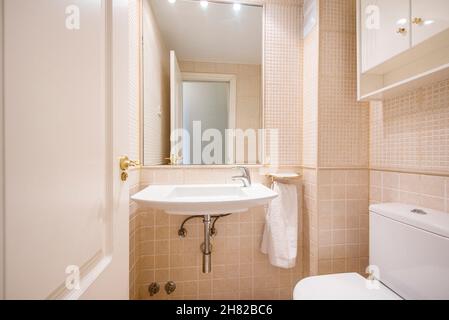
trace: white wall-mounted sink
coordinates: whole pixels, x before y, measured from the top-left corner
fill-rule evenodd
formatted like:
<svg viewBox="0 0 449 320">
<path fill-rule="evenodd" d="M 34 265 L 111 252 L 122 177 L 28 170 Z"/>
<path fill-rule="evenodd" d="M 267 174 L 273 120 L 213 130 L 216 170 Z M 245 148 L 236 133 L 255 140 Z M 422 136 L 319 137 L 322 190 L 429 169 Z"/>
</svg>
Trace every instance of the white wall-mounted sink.
<svg viewBox="0 0 449 320">
<path fill-rule="evenodd" d="M 239 185 L 174 185 L 170 186 L 158 185 L 150 186 L 131 197 L 133 200 L 144 206 L 164 210 L 167 214 L 193 216 L 214 215 L 245 212 L 254 207 L 268 205 L 272 200 L 278 196 L 274 191 L 260 184 L 255 184 L 246 188 Z"/>
</svg>

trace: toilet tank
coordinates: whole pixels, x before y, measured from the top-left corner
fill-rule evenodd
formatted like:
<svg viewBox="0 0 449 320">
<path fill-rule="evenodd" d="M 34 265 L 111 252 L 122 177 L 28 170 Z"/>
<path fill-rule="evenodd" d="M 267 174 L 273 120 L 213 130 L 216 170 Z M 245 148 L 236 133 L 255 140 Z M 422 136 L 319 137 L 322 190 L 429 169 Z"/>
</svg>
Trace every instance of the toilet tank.
<svg viewBox="0 0 449 320">
<path fill-rule="evenodd" d="M 449 213 L 400 204 L 393 203 L 373 205 L 370 208 L 370 265 L 375 267 L 376 275 L 382 283 L 405 299 L 419 300 L 424 299 L 449 299 Z"/>
</svg>

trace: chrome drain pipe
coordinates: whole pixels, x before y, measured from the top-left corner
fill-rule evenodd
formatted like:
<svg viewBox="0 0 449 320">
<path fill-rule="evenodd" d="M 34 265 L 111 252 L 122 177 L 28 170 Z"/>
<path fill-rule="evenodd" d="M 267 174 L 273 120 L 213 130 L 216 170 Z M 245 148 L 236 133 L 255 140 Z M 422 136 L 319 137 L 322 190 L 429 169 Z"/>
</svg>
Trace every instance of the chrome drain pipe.
<svg viewBox="0 0 449 320">
<path fill-rule="evenodd" d="M 203 273 L 207 274 L 212 272 L 212 265 L 211 261 L 212 255 L 212 245 L 211 241 L 212 237 L 217 236 L 217 230 L 215 227 L 216 222 L 220 219 L 231 215 L 232 214 L 221 214 L 223 215 L 210 216 L 212 215 L 196 216 L 192 216 L 185 219 L 178 230 L 178 234 L 180 238 L 186 238 L 188 233 L 185 227 L 186 223 L 191 220 L 197 218 L 203 218 L 204 230 L 204 241 L 201 245 L 200 249 L 203 256 L 202 267 Z"/>
<path fill-rule="evenodd" d="M 207 274 L 212 272 L 211 271 L 211 256 L 212 252 L 211 243 L 211 216 L 209 215 L 205 215 L 203 220 L 204 226 L 204 242 L 202 247 L 203 259 L 203 273 Z"/>
</svg>

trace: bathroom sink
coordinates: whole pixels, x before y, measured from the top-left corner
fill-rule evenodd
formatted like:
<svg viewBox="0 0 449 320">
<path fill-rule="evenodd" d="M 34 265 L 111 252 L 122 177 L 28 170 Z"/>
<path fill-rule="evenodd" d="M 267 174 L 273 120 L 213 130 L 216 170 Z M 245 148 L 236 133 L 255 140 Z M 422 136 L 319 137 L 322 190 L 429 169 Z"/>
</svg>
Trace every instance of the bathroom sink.
<svg viewBox="0 0 449 320">
<path fill-rule="evenodd" d="M 245 212 L 254 207 L 268 205 L 277 195 L 274 191 L 260 184 L 254 184 L 249 187 L 243 187 L 240 185 L 231 185 L 174 185 L 170 186 L 158 185 L 150 186 L 133 196 L 132 199 L 141 205 L 148 207 L 164 210 L 168 214 L 178 215 L 195 216 L 213 215 Z"/>
</svg>

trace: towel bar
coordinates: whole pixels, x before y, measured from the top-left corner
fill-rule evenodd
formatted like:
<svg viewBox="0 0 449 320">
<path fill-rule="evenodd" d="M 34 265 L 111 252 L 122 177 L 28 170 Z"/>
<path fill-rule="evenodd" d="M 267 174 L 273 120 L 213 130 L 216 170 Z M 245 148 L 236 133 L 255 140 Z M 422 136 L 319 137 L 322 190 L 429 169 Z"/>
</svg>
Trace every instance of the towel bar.
<svg viewBox="0 0 449 320">
<path fill-rule="evenodd" d="M 269 173 L 265 175 L 270 178 L 271 178 L 272 183 L 276 180 L 290 180 L 297 179 L 301 178 L 301 175 L 297 173 Z"/>
</svg>

